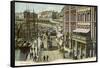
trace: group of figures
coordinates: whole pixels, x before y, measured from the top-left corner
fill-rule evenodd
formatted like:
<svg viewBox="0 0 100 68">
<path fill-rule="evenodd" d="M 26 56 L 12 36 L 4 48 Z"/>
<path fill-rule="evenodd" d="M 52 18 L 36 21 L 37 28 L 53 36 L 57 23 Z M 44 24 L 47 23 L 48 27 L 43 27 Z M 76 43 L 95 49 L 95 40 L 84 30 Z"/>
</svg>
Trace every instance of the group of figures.
<svg viewBox="0 0 100 68">
<path fill-rule="evenodd" d="M 46 62 L 44 61 L 49 61 L 49 56 L 47 54 L 45 57 L 45 55 L 40 58 L 39 56 L 35 55 L 32 54 L 34 53 L 30 53 L 30 59 L 34 60 L 32 61 L 38 61 L 36 62 L 41 61 Z"/>
<path fill-rule="evenodd" d="M 34 61 L 49 61 L 50 59 L 49 58 L 51 57 L 49 55 L 39 55 L 39 54 L 42 54 L 41 52 L 42 52 L 46 50 L 48 51 L 48 50 L 54 50 L 59 48 L 61 48 L 60 46 L 62 45 L 62 42 L 61 41 L 63 40 L 61 38 L 63 36 L 59 37 L 59 40 L 58 40 L 58 35 L 56 31 L 54 34 L 52 30 L 48 30 L 49 31 L 43 32 L 42 30 L 39 31 L 39 34 L 37 39 L 38 41 L 34 41 L 32 47 L 30 48 L 30 59 Z M 55 44 L 56 46 L 55 47 L 53 46 L 53 39 L 55 41 Z M 54 37 L 54 39 L 52 37 Z M 61 40 L 60 42 L 59 40 Z M 56 45 L 57 42 L 57 45 Z M 60 35 L 62 35 L 60 34 Z M 54 35 L 52 36 L 52 35 Z M 44 41 L 46 41 L 44 42 Z M 37 43 L 38 42 L 38 44 Z M 45 42 L 47 42 L 45 43 Z M 46 44 L 46 43 L 48 43 Z M 38 46 L 37 45 L 38 45 Z M 47 46 L 46 46 L 47 45 Z"/>
<path fill-rule="evenodd" d="M 34 60 L 32 61 L 37 61 L 38 58 L 39 57 L 35 55 L 37 54 L 33 55 L 33 52 L 30 52 L 30 59 Z"/>
<path fill-rule="evenodd" d="M 49 56 L 47 55 L 48 56 L 43 56 L 43 61 L 49 61 Z"/>
</svg>

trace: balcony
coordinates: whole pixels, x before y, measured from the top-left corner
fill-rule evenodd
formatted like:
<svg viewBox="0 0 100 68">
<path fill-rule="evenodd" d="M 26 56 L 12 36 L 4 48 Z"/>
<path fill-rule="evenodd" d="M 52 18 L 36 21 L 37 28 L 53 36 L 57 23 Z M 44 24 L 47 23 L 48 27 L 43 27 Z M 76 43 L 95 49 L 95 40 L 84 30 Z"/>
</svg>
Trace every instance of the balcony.
<svg viewBox="0 0 100 68">
<path fill-rule="evenodd" d="M 72 40 L 76 40 L 83 43 L 86 43 L 87 39 L 87 37 L 79 35 L 73 34 L 72 36 Z"/>
</svg>

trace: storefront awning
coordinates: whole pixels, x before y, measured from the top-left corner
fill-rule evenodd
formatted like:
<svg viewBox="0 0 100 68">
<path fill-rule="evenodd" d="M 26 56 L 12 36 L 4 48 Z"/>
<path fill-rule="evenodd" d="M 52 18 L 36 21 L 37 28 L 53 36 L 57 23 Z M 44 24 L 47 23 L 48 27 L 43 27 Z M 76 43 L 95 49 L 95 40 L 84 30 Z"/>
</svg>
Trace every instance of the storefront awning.
<svg viewBox="0 0 100 68">
<path fill-rule="evenodd" d="M 73 32 L 82 33 L 87 33 L 91 30 L 89 29 L 75 29 L 77 30 L 73 30 Z"/>
</svg>

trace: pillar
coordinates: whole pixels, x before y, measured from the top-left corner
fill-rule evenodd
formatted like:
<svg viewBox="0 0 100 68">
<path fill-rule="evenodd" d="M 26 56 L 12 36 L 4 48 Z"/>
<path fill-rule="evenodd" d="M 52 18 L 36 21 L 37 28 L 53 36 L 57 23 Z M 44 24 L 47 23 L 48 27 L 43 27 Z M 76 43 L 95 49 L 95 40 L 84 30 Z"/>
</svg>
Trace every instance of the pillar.
<svg viewBox="0 0 100 68">
<path fill-rule="evenodd" d="M 77 42 L 76 40 L 75 42 L 75 51 L 74 56 L 78 56 L 77 55 L 78 51 Z M 78 57 L 76 57 L 76 58 L 77 58 Z"/>
<path fill-rule="evenodd" d="M 71 6 L 69 6 L 69 48 L 71 48 Z"/>
<path fill-rule="evenodd" d="M 84 50 L 85 52 L 84 56 L 86 59 L 87 55 L 87 46 L 88 45 L 84 44 L 85 48 Z"/>
</svg>

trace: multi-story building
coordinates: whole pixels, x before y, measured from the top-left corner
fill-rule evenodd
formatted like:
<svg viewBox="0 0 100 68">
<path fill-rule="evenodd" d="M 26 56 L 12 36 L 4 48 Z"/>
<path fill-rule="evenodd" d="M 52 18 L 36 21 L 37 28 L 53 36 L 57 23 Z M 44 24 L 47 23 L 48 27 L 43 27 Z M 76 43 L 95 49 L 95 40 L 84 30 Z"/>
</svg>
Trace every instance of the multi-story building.
<svg viewBox="0 0 100 68">
<path fill-rule="evenodd" d="M 43 11 L 38 14 L 38 18 L 45 19 L 56 19 L 57 17 L 57 12 L 51 11 Z"/>
<path fill-rule="evenodd" d="M 65 41 L 64 46 L 68 47 L 66 48 L 71 48 L 71 40 L 72 32 L 75 28 L 76 30 L 76 17 L 77 19 L 76 14 L 77 16 L 76 10 L 76 6 L 65 6 L 63 10 L 64 12 L 64 25 L 63 23 L 64 29 L 64 43 Z"/>
<path fill-rule="evenodd" d="M 68 45 L 68 49 L 69 47 L 71 51 L 69 52 L 73 52 L 70 54 L 74 54 L 72 56 L 72 58 L 84 58 L 96 56 L 96 8 L 94 7 L 76 6 L 65 6 L 64 9 L 65 7 L 64 12 L 64 34 L 65 38 L 64 41 L 67 42 L 64 46 Z"/>
<path fill-rule="evenodd" d="M 77 19 L 78 17 L 77 22 L 76 30 L 73 30 L 72 41 L 72 45 L 73 47 L 74 57 L 76 54 L 77 58 L 83 58 L 92 57 L 96 56 L 96 51 L 95 53 L 96 49 L 96 25 L 93 24 L 96 24 L 96 11 L 95 7 L 78 7 L 77 12 Z M 95 44 L 93 41 L 95 38 Z"/>
<path fill-rule="evenodd" d="M 91 49 L 92 54 L 89 56 L 96 56 L 97 54 L 96 55 L 97 51 L 96 53 L 97 49 L 97 7 L 91 7 L 91 19 L 90 22 L 91 22 L 90 26 L 91 24 L 90 28 L 91 32 L 90 30 L 91 34 L 91 41 L 92 49 L 91 47 L 92 51 Z"/>
</svg>

